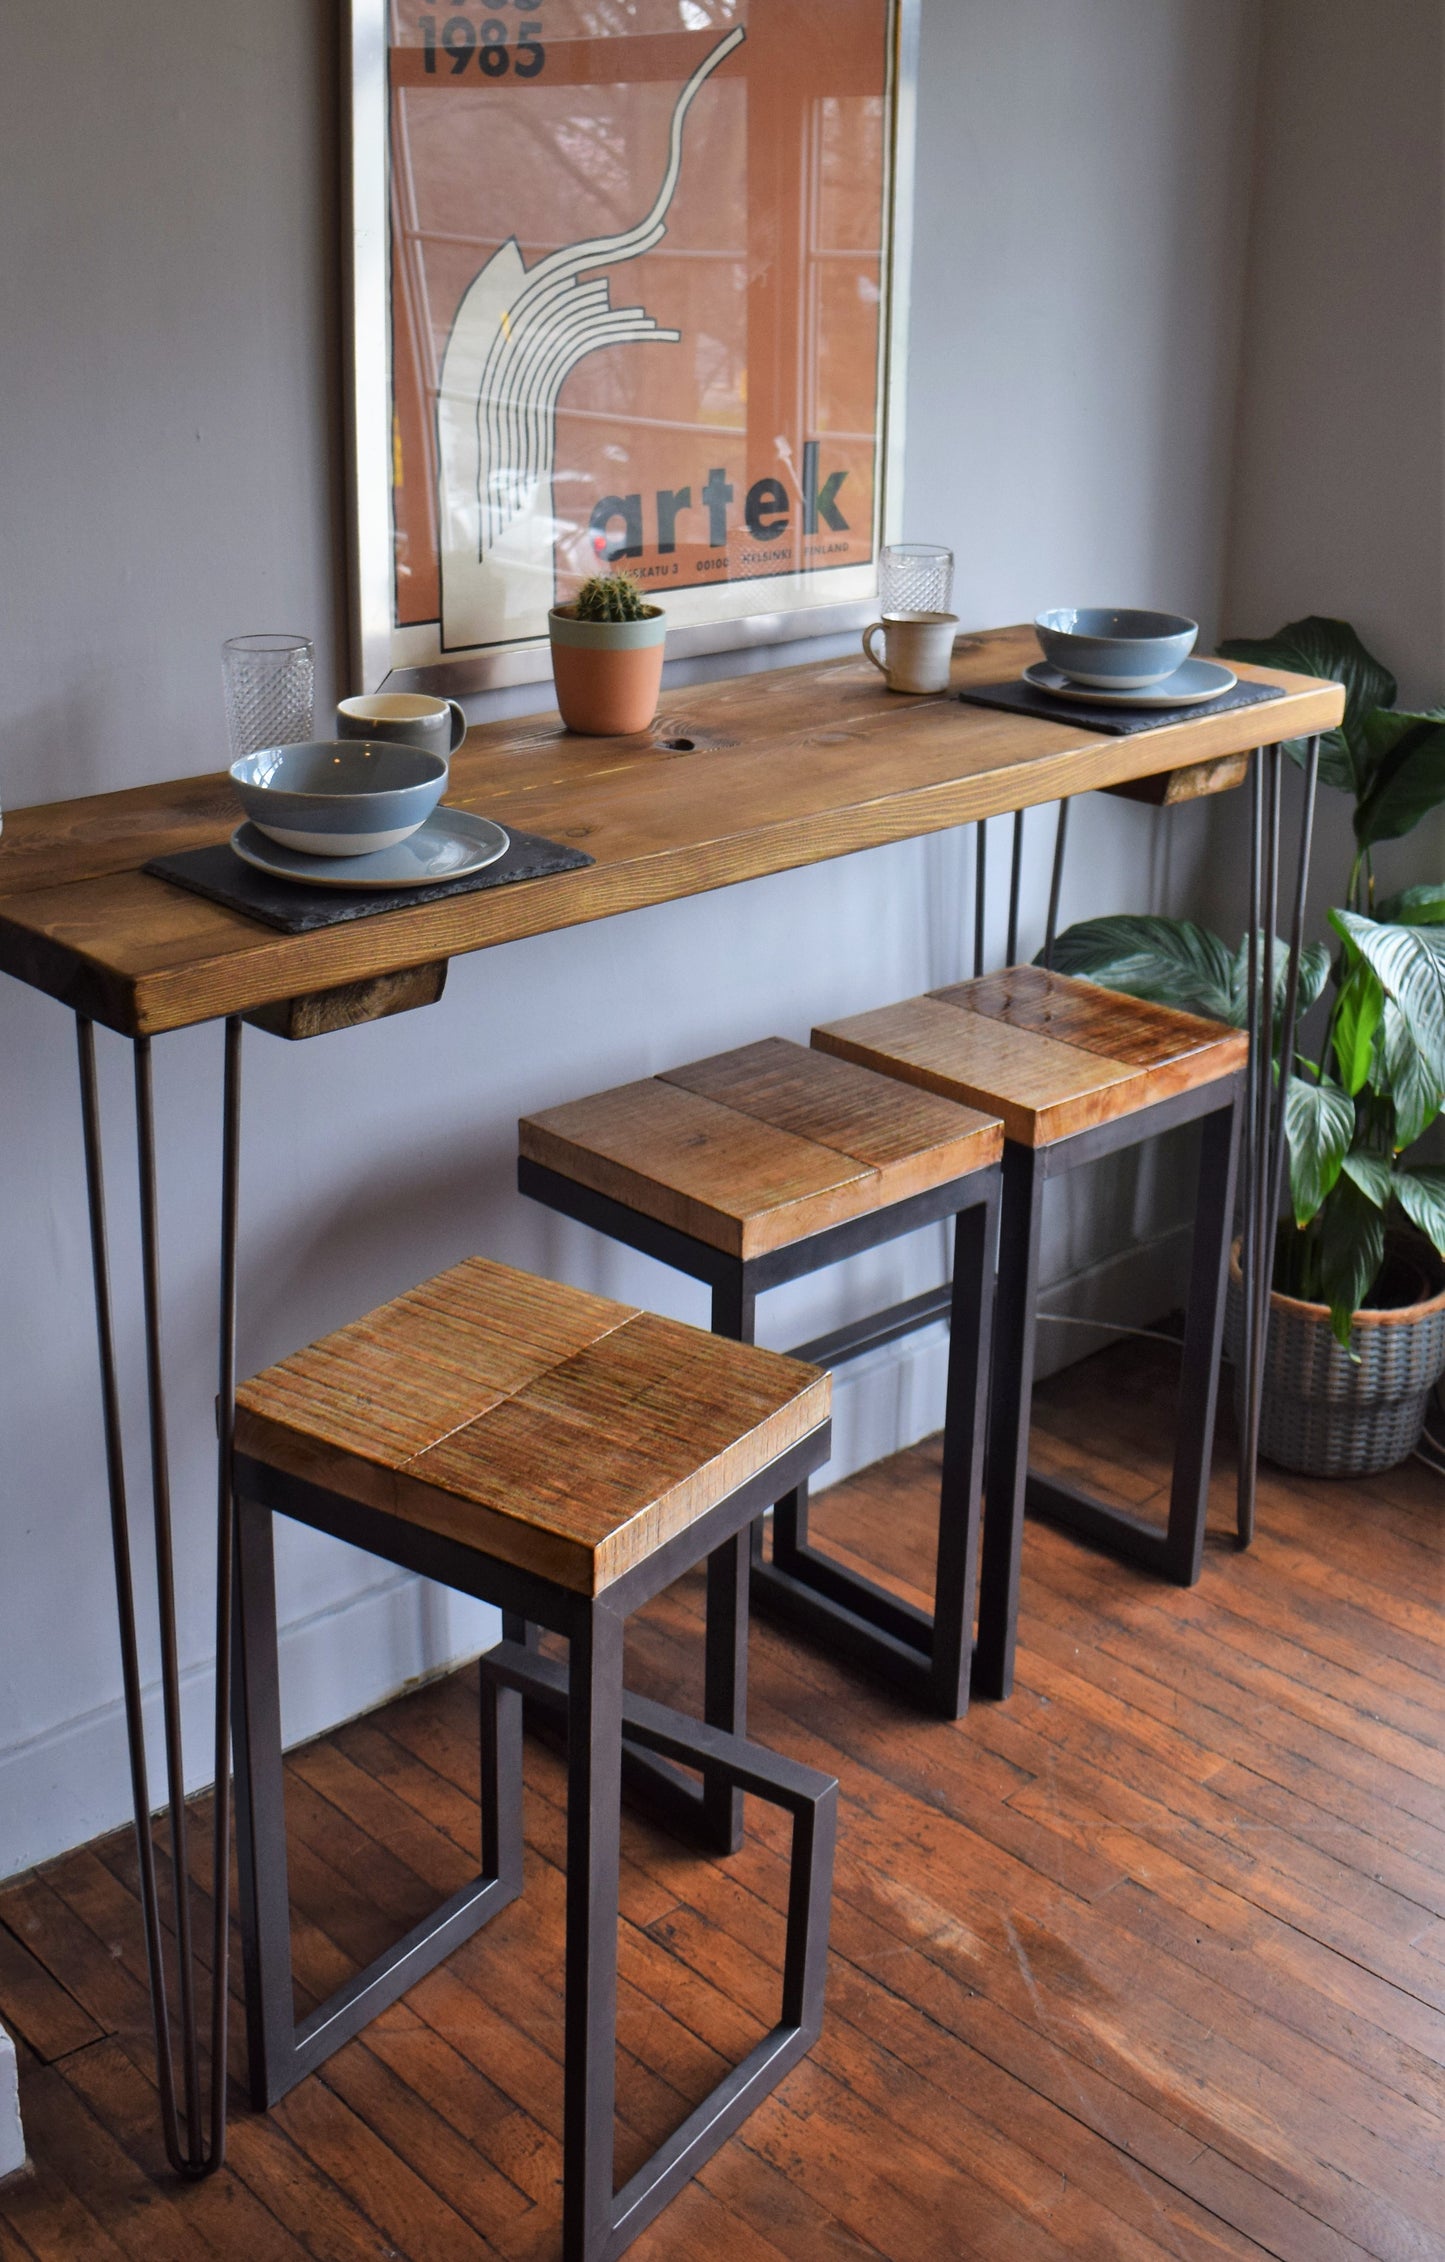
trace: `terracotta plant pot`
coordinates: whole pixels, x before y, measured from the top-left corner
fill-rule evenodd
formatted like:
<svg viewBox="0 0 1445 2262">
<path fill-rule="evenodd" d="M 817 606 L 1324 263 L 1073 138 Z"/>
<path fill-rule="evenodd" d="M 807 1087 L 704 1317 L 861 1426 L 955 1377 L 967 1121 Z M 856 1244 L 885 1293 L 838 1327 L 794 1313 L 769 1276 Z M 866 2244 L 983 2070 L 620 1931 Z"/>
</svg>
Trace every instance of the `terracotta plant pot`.
<svg viewBox="0 0 1445 2262">
<path fill-rule="evenodd" d="M 1351 1355 L 1333 1337 L 1328 1307 L 1271 1292 L 1261 1406 L 1260 1452 L 1269 1461 L 1297 1472 L 1323 1476 L 1355 1476 L 1379 1472 L 1408 1457 L 1418 1443 L 1431 1391 L 1445 1369 L 1445 1288 L 1411 1305 L 1359 1311 L 1354 1318 Z M 1225 1333 L 1235 1368 L 1236 1407 L 1242 1411 L 1242 1311 L 1238 1241 L 1231 1254 Z"/>
<path fill-rule="evenodd" d="M 620 621 L 579 620 L 572 606 L 552 607 L 549 617 L 553 670 L 559 709 L 566 727 L 581 734 L 607 736 L 636 734 L 648 729 L 655 717 L 660 692 L 666 625 L 662 609 L 650 605 L 641 619 Z"/>
</svg>

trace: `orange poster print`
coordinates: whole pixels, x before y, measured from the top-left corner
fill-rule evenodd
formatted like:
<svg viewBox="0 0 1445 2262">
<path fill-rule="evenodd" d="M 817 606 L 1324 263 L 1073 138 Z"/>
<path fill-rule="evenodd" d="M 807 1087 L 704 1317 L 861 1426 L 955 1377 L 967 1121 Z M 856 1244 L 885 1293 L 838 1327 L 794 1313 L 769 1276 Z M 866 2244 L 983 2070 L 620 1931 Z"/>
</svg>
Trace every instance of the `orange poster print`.
<svg viewBox="0 0 1445 2262">
<path fill-rule="evenodd" d="M 390 0 L 387 57 L 393 667 L 414 667 L 545 638 L 548 609 L 606 562 L 620 564 L 666 605 L 670 627 L 805 609 L 872 595 L 882 506 L 885 311 L 890 233 L 893 0 L 469 0 L 461 6 Z"/>
</svg>

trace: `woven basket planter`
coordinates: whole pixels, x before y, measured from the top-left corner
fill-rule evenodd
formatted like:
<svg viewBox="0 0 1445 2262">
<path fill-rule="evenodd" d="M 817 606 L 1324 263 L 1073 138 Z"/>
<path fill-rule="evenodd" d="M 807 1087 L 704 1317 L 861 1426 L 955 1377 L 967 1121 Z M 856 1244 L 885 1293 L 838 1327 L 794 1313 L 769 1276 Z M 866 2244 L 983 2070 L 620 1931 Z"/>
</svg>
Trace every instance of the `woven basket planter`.
<svg viewBox="0 0 1445 2262">
<path fill-rule="evenodd" d="M 1387 1469 L 1407 1457 L 1418 1444 L 1431 1391 L 1445 1369 L 1445 1291 L 1426 1301 L 1398 1308 L 1362 1311 L 1355 1316 L 1352 1339 L 1356 1360 L 1334 1339 L 1327 1307 L 1271 1293 L 1261 1407 L 1260 1452 L 1266 1459 L 1296 1472 L 1329 1477 L 1365 1475 Z M 1235 1404 L 1242 1421 L 1242 1308 L 1238 1242 L 1231 1253 L 1225 1333 L 1235 1370 Z"/>
</svg>

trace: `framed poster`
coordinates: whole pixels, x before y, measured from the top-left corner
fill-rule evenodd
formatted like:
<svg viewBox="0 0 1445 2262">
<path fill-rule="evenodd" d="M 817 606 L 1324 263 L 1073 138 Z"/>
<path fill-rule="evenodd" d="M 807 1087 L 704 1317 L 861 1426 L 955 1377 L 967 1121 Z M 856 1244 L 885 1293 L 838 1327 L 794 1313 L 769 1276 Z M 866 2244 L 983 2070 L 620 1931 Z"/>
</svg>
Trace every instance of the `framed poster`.
<svg viewBox="0 0 1445 2262">
<path fill-rule="evenodd" d="M 630 572 L 665 607 L 673 655 L 859 626 L 873 611 L 878 549 L 895 527 L 901 471 L 901 388 L 890 383 L 904 344 L 917 0 L 351 0 L 351 396 L 356 653 L 366 689 L 390 679 L 454 692 L 548 675 L 547 611 L 609 563 Z"/>
</svg>

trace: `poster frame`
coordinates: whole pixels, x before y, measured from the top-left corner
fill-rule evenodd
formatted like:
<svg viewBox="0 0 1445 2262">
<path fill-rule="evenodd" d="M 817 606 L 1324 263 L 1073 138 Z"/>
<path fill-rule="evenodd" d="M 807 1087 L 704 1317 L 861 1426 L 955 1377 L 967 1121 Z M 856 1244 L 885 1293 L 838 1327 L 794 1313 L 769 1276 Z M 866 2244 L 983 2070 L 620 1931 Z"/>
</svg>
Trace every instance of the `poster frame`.
<svg viewBox="0 0 1445 2262">
<path fill-rule="evenodd" d="M 387 46 L 390 0 L 348 0 L 342 109 L 344 352 L 351 657 L 358 687 L 441 691 L 452 696 L 547 680 L 552 670 L 546 637 L 445 656 L 422 666 L 394 667 Z M 877 546 L 898 536 L 901 516 L 904 442 L 904 386 L 909 316 L 920 0 L 889 0 L 884 270 L 879 342 Z M 669 627 L 669 658 L 722 652 L 858 630 L 876 614 L 876 573 L 874 593 L 837 602 L 743 613 Z"/>
</svg>

